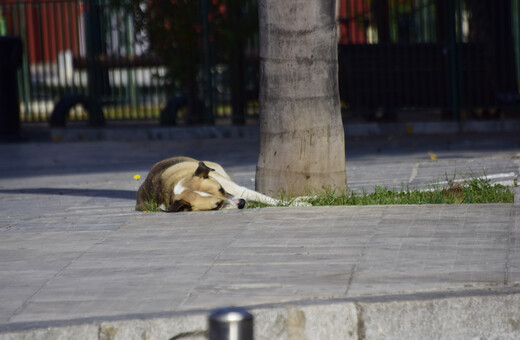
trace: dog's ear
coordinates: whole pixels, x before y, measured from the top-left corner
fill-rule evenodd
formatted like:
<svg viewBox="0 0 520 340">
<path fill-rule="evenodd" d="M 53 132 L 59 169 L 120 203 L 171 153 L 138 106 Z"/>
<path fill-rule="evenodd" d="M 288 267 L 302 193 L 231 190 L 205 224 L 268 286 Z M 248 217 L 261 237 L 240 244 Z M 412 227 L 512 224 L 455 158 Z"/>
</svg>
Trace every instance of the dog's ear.
<svg viewBox="0 0 520 340">
<path fill-rule="evenodd" d="M 208 167 L 204 162 L 200 161 L 198 167 L 195 172 L 194 175 L 202 178 L 207 178 L 209 177 L 209 173 L 210 171 L 214 171 L 214 169 Z"/>
<path fill-rule="evenodd" d="M 169 207 L 167 211 L 170 212 L 190 211 L 192 210 L 191 204 L 187 202 L 184 200 L 175 200 Z"/>
</svg>

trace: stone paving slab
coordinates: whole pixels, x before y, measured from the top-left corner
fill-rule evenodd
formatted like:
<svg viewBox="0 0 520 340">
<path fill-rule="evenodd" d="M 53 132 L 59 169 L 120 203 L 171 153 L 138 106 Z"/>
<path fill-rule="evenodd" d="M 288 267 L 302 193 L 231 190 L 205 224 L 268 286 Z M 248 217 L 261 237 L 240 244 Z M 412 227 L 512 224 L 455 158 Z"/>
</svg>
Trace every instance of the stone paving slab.
<svg viewBox="0 0 520 340">
<path fill-rule="evenodd" d="M 506 288 L 512 293 L 519 294 L 520 262 L 518 207 L 507 204 L 489 206 L 475 205 L 348 207 L 275 208 L 253 210 L 178 214 L 173 218 L 167 214 L 139 214 L 113 231 L 72 231 L 2 234 L 0 293 L 2 301 L 14 301 L 9 305 L 2 304 L 2 330 L 22 329 L 33 323 L 43 325 L 68 320 L 73 324 L 86 320 L 109 320 L 152 316 L 163 313 L 206 310 L 224 305 L 239 305 L 252 306 L 287 303 L 291 305 L 306 301 L 383 296 L 430 292 L 465 292 L 469 290 Z"/>
<path fill-rule="evenodd" d="M 401 338 L 408 333 L 382 321 L 397 307 L 411 324 L 444 314 L 443 322 L 481 323 L 480 332 L 467 333 L 482 336 L 499 329 L 504 338 L 519 338 L 520 312 L 510 301 L 520 301 L 520 227 L 519 204 L 334 207 L 272 208 L 235 211 L 169 214 L 134 212 L 134 196 L 139 183 L 131 177 L 138 172 L 142 177 L 156 160 L 180 153 L 204 159 L 219 159 L 239 183 L 253 188 L 257 142 L 247 139 L 125 143 L 113 142 L 0 144 L 0 153 L 14 155 L 0 159 L 0 339 L 37 338 L 136 338 L 159 339 L 189 332 L 189 338 L 200 337 L 205 328 L 205 316 L 210 309 L 231 304 L 247 306 L 255 312 L 257 338 L 317 338 L 377 338 L 379 329 L 390 338 Z M 457 163 L 457 171 L 471 170 L 476 164 L 490 174 L 519 174 L 520 143 L 510 135 L 504 137 L 478 135 L 441 139 L 357 139 L 351 141 L 347 155 L 349 184 L 355 191 L 376 183 L 398 188 L 405 181 L 425 187 Z M 318 332 L 333 324 L 335 331 L 326 336 Z M 439 158 L 435 162 L 427 155 L 431 149 Z M 456 335 L 456 327 L 446 326 L 445 331 Z M 496 314 L 497 306 L 504 306 L 502 313 Z M 484 320 L 495 318 L 495 326 Z M 461 314 L 450 314 L 449 310 L 459 310 Z"/>
</svg>

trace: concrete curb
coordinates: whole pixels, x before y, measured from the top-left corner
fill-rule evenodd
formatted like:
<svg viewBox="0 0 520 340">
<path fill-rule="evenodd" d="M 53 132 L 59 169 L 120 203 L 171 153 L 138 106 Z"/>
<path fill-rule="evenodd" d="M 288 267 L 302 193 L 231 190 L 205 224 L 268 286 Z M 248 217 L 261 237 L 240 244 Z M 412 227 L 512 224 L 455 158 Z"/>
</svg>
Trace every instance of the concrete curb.
<svg viewBox="0 0 520 340">
<path fill-rule="evenodd" d="M 467 133 L 473 132 L 476 133 L 486 133 L 511 132 L 520 131 L 520 121 L 512 120 L 505 120 L 503 121 L 473 121 L 463 122 L 459 124 L 455 122 L 418 122 L 396 123 L 367 123 L 345 124 L 345 131 L 347 135 L 356 136 L 383 135 L 401 135 L 408 134 L 412 135 L 435 134 L 452 134 L 460 132 Z"/>
<path fill-rule="evenodd" d="M 162 127 L 158 126 L 122 127 L 112 127 L 108 126 L 95 128 L 85 127 L 63 128 L 50 128 L 47 133 L 43 138 L 49 141 L 59 142 L 84 141 L 148 141 L 175 140 L 204 139 L 246 138 L 258 138 L 258 126 L 211 126 L 189 127 Z"/>
<path fill-rule="evenodd" d="M 326 301 L 298 301 L 274 305 L 256 306 L 246 307 L 254 316 L 254 327 L 255 339 L 437 339 L 442 338 L 465 339 L 486 338 L 517 339 L 520 332 L 520 315 L 517 308 L 520 303 L 520 290 L 516 286 L 507 288 L 458 292 L 438 292 L 418 294 L 330 300 Z M 25 339 L 115 339 L 206 339 L 207 317 L 210 311 L 194 311 L 159 315 L 132 315 L 116 320 L 107 321 L 83 320 L 41 325 L 11 325 L 9 329 L 0 330 L 0 340 Z"/>
<path fill-rule="evenodd" d="M 92 127 L 75 125 L 64 128 L 51 128 L 46 125 L 32 126 L 24 126 L 24 132 L 28 140 L 62 142 L 69 141 L 127 141 L 160 140 L 214 139 L 219 138 L 258 138 L 259 130 L 258 125 L 246 126 L 204 126 L 188 127 L 184 126 L 164 127 L 149 124 L 126 126 L 117 124 L 100 127 Z M 402 135 L 452 134 L 460 132 L 468 133 L 472 132 L 479 133 L 520 132 L 520 121 L 514 120 L 505 120 L 503 121 L 470 121 L 459 124 L 455 122 L 418 122 L 396 123 L 358 123 L 346 124 L 344 128 L 346 136 Z"/>
</svg>

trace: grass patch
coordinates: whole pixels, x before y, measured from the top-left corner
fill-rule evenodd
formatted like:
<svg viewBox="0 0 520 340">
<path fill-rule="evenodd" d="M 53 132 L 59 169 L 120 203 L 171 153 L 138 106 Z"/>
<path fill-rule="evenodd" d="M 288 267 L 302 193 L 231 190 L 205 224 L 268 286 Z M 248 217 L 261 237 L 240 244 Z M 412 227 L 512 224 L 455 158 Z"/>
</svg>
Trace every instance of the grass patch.
<svg viewBox="0 0 520 340">
<path fill-rule="evenodd" d="M 508 187 L 498 184 L 493 183 L 485 177 L 481 177 L 462 181 L 448 180 L 445 186 L 438 186 L 432 187 L 426 190 L 410 189 L 404 189 L 399 190 L 376 186 L 373 192 L 362 191 L 361 193 L 351 192 L 343 192 L 335 190 L 325 192 L 321 194 L 310 197 L 304 200 L 314 206 L 364 205 L 384 205 L 407 204 L 413 205 L 424 204 L 463 204 L 486 203 L 513 203 L 514 197 L 513 191 Z M 246 208 L 257 208 L 266 207 L 267 205 L 255 202 L 251 202 L 246 205 Z M 281 206 L 291 205 L 291 201 L 282 200 Z"/>
<path fill-rule="evenodd" d="M 484 203 L 513 203 L 513 192 L 508 188 L 499 184 L 492 184 L 487 181 L 479 180 L 473 180 L 465 185 L 458 183 L 453 186 L 441 188 L 433 188 L 429 190 L 397 190 L 384 188 L 377 186 L 373 192 L 369 193 L 364 192 L 360 193 L 342 193 L 334 191 L 325 193 L 311 198 L 306 201 L 316 206 L 335 205 L 378 205 L 401 204 L 461 204 Z"/>
<path fill-rule="evenodd" d="M 254 209 L 261 208 L 270 207 L 271 205 L 263 203 L 264 202 L 247 201 L 245 207 L 245 209 Z M 289 204 L 283 204 L 283 203 L 278 206 L 285 206 Z"/>
</svg>

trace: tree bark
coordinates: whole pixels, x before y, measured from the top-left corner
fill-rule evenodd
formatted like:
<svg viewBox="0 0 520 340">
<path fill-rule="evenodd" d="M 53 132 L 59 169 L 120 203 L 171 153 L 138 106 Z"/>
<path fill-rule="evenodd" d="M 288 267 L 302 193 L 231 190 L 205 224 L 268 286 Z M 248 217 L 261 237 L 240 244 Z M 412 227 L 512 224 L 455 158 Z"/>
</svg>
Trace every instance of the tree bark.
<svg viewBox="0 0 520 340">
<path fill-rule="evenodd" d="M 338 87 L 337 41 L 335 16 L 336 8 L 335 0 L 259 0 L 260 68 L 260 152 L 256 173 L 256 190 L 272 196 L 278 196 L 282 193 L 289 197 L 307 194 L 332 188 L 347 190 L 346 178 L 344 132 L 341 117 Z"/>
</svg>

